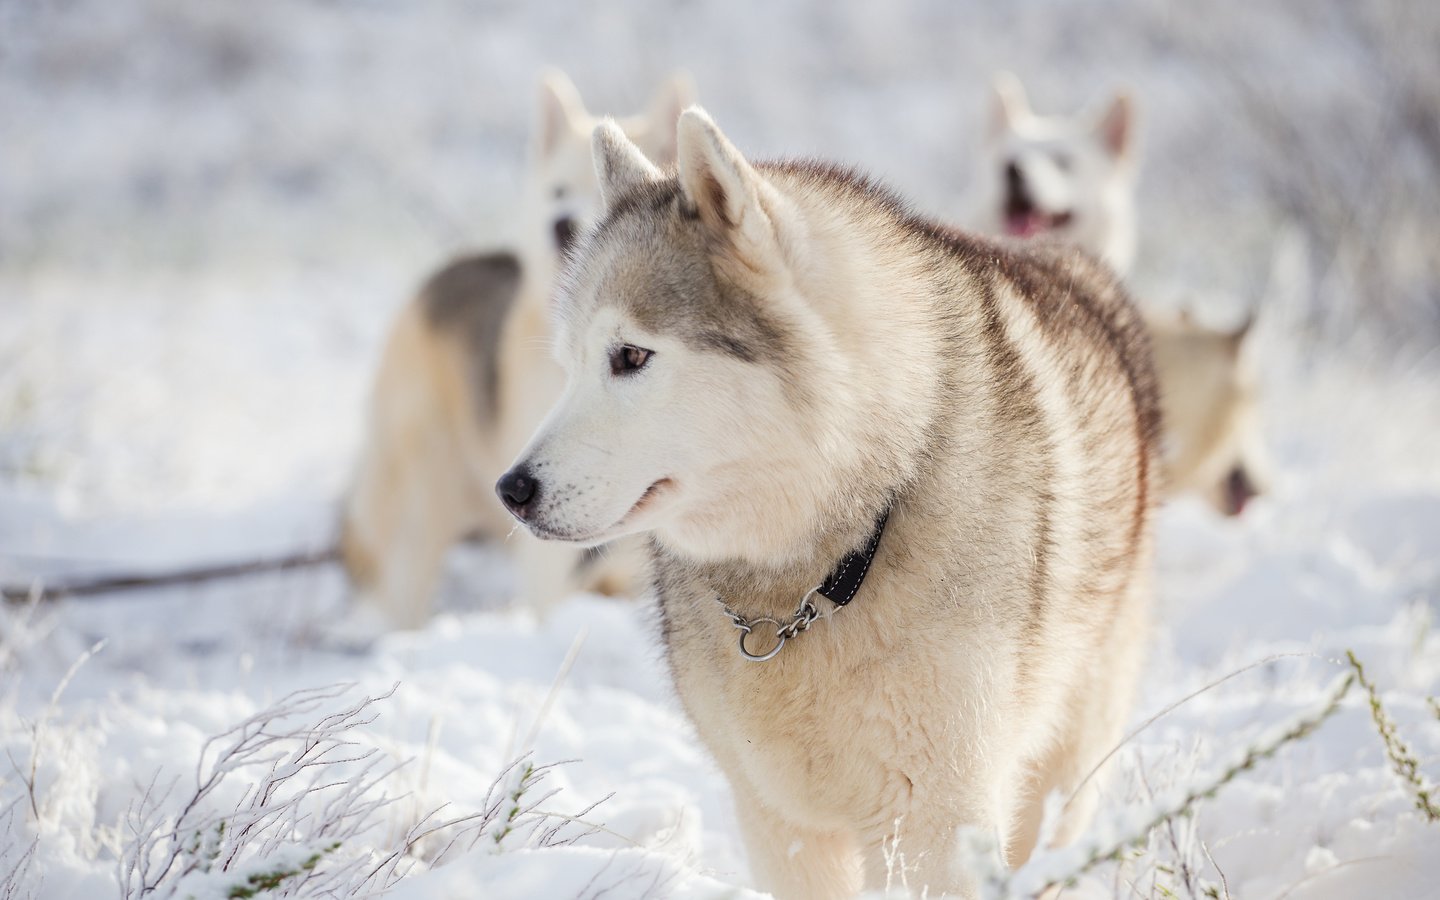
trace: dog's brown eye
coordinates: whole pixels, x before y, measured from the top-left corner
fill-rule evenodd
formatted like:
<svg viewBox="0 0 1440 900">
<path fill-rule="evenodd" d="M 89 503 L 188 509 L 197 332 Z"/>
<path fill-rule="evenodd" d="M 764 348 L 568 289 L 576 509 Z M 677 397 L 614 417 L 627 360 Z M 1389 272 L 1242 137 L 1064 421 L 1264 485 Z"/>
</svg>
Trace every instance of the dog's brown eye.
<svg viewBox="0 0 1440 900">
<path fill-rule="evenodd" d="M 610 362 L 612 374 L 620 375 L 640 370 L 645 367 L 652 355 L 652 351 L 631 345 L 622 345 L 611 351 Z"/>
</svg>

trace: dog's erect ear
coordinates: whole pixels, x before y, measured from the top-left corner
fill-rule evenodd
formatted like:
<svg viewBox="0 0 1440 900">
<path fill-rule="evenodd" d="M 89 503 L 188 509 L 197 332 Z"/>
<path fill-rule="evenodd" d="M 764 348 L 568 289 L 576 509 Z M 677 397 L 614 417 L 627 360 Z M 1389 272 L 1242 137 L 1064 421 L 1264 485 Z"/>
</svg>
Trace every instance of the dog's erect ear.
<svg viewBox="0 0 1440 900">
<path fill-rule="evenodd" d="M 578 91 L 566 75 L 557 69 L 550 69 L 542 76 L 539 87 L 535 145 L 538 156 L 544 160 L 553 155 L 565 134 L 583 126 L 587 113 Z"/>
<path fill-rule="evenodd" d="M 705 111 L 696 105 L 682 112 L 677 129 L 677 151 L 680 186 L 687 206 L 693 209 L 712 234 L 746 256 L 773 246 L 775 239 L 774 227 L 766 207 L 776 202 L 773 189 L 728 140 Z M 750 262 L 759 263 L 761 258 L 755 257 Z"/>
<path fill-rule="evenodd" d="M 1007 71 L 1000 71 L 995 74 L 992 80 L 993 95 L 989 131 L 991 137 L 997 137 L 1013 129 L 1017 122 L 1032 115 L 1025 89 L 1017 76 Z"/>
<path fill-rule="evenodd" d="M 620 197 L 646 183 L 662 179 L 662 173 L 625 134 L 618 124 L 607 118 L 594 129 L 592 136 L 592 151 L 603 209 L 609 210 Z"/>
<path fill-rule="evenodd" d="M 1255 352 L 1254 347 L 1257 342 L 1256 335 L 1258 331 L 1256 325 L 1259 317 L 1257 309 L 1252 308 L 1247 311 L 1243 320 L 1228 333 L 1232 351 L 1236 358 L 1248 362 L 1252 362 Z"/>
<path fill-rule="evenodd" d="M 1096 118 L 1095 133 L 1107 151 L 1116 159 L 1127 159 L 1133 154 L 1134 136 L 1134 113 L 1133 102 L 1128 92 L 1118 92 Z"/>
<path fill-rule="evenodd" d="M 652 136 L 650 149 L 657 164 L 665 167 L 675 162 L 677 125 L 680 114 L 695 102 L 696 93 L 693 82 L 688 73 L 677 70 L 662 82 L 647 108 L 646 117 L 648 124 L 647 134 Z"/>
<path fill-rule="evenodd" d="M 1250 333 L 1254 327 L 1256 318 L 1254 309 L 1247 311 L 1244 318 L 1230 333 L 1231 338 L 1238 343 L 1244 341 Z"/>
</svg>

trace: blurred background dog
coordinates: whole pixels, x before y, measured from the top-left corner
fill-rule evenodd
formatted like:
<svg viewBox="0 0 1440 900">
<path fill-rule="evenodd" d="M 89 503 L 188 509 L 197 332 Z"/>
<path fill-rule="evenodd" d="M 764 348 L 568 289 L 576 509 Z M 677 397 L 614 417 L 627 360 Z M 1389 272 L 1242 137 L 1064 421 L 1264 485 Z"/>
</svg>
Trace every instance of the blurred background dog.
<svg viewBox="0 0 1440 900">
<path fill-rule="evenodd" d="M 524 237 L 516 250 L 461 257 L 433 274 L 392 326 L 375 379 L 358 474 L 346 500 L 342 537 L 343 560 L 363 606 L 378 612 L 389 626 L 416 627 L 427 619 L 445 551 L 464 534 L 499 540 L 513 530 L 491 487 L 561 392 L 565 379 L 551 352 L 551 299 L 560 262 L 577 235 L 593 225 L 599 201 L 589 135 L 600 119 L 588 113 L 570 80 L 556 70 L 541 80 L 532 152 L 518 220 L 524 223 Z M 615 594 L 633 590 L 632 561 L 624 549 L 596 552 L 587 566 L 580 550 L 541 543 L 522 533 L 507 540 L 520 561 L 520 591 L 529 605 L 543 610 L 569 592 L 586 589 Z M 694 95 L 684 74 L 666 79 L 645 113 L 619 120 L 628 135 L 665 164 L 674 161 L 674 122 Z"/>
</svg>

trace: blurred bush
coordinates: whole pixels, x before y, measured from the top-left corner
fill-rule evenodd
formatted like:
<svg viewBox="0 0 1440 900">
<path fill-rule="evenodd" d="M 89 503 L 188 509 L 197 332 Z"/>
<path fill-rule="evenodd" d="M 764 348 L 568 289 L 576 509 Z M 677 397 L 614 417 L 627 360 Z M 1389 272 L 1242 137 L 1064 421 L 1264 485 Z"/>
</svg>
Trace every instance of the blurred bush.
<svg viewBox="0 0 1440 900">
<path fill-rule="evenodd" d="M 183 0 L 8 0 L 0 12 L 0 278 L 47 268 L 194 268 L 216 278 L 231 266 L 300 264 L 336 267 L 379 252 L 421 268 L 457 246 L 505 239 L 524 149 L 536 73 L 546 63 L 566 67 L 596 109 L 637 108 L 661 74 L 678 65 L 693 71 L 705 103 L 747 150 L 759 154 L 818 154 L 856 162 L 893 183 L 929 213 L 966 220 L 992 71 L 1008 67 L 1026 80 L 1039 111 L 1069 112 L 1114 86 L 1128 85 L 1140 102 L 1146 159 L 1141 188 L 1141 290 L 1219 293 L 1242 305 L 1274 292 L 1277 271 L 1300 308 L 1298 321 L 1315 335 L 1342 340 L 1359 328 L 1431 347 L 1440 327 L 1440 5 L 1409 0 L 1217 0 L 1204 4 L 1157 4 L 1136 0 L 1016 0 L 1006 3 L 737 0 L 726 4 L 633 0 L 570 7 L 509 0 L 412 4 L 399 1 L 200 3 Z"/>
</svg>

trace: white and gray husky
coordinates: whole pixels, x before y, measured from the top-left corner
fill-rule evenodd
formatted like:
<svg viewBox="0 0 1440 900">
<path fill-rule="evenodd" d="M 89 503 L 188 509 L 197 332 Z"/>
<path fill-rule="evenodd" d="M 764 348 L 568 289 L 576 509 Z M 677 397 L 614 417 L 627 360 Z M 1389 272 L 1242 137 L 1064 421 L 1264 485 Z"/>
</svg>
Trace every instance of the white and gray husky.
<svg viewBox="0 0 1440 900">
<path fill-rule="evenodd" d="M 1075 792 L 1055 836 L 1069 841 L 1091 817 L 1099 786 L 1085 777 L 1120 738 L 1141 664 L 1151 592 L 1151 521 L 1158 485 L 1157 398 L 1145 332 L 1113 275 L 1074 249 L 1004 247 L 913 216 L 892 194 L 854 173 L 818 163 L 751 164 L 699 108 L 679 118 L 677 174 L 665 175 L 612 123 L 594 134 L 605 218 L 579 245 L 559 297 L 555 355 L 568 374 L 563 394 L 496 489 L 515 517 L 539 538 L 580 546 L 648 532 L 665 648 L 681 701 L 732 786 L 756 881 L 783 898 L 841 897 L 900 876 L 914 889 L 974 893 L 956 838 L 966 825 L 991 833 L 1011 863 L 1031 853 L 1047 793 Z"/>
</svg>

